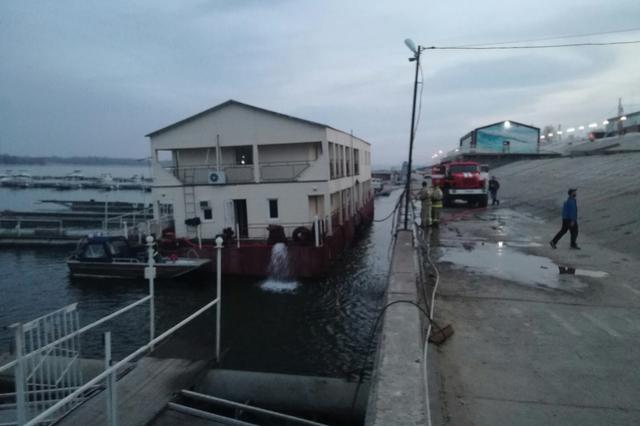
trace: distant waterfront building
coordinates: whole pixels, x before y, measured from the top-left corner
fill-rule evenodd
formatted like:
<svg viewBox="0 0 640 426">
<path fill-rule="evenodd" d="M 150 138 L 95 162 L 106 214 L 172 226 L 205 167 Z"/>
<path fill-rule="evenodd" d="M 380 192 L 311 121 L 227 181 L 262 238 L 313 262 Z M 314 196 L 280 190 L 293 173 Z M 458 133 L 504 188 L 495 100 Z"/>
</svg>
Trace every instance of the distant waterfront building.
<svg viewBox="0 0 640 426">
<path fill-rule="evenodd" d="M 606 122 L 607 122 L 603 137 L 615 136 L 635 132 L 640 132 L 640 111 L 621 115 L 607 119 Z"/>
<path fill-rule="evenodd" d="M 381 181 L 385 182 L 389 182 L 395 185 L 399 180 L 399 174 L 397 170 L 373 170 L 372 173 L 372 177 L 381 179 Z"/>
<path fill-rule="evenodd" d="M 301 226 L 311 229 L 317 215 L 330 236 L 334 227 L 352 218 L 371 198 L 371 155 L 369 142 L 325 125 L 230 100 L 219 105 L 148 134 L 150 140 L 154 181 L 152 195 L 155 218 L 172 217 L 177 237 L 194 237 L 199 223 L 202 238 L 213 238 L 227 228 L 237 229 L 242 239 L 266 239 L 268 225 L 281 225 L 289 238 L 294 229 Z"/>
<path fill-rule="evenodd" d="M 459 149 L 462 153 L 521 154 L 531 154 L 539 152 L 540 129 L 535 127 L 512 121 L 507 120 L 475 129 L 468 133 L 460 139 Z"/>
</svg>

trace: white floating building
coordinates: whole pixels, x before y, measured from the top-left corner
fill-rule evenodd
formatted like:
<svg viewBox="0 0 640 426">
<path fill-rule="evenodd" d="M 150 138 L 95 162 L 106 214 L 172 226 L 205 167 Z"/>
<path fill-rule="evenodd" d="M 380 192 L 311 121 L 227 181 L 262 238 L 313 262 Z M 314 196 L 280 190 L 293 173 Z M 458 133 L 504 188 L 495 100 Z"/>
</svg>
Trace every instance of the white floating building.
<svg viewBox="0 0 640 426">
<path fill-rule="evenodd" d="M 156 219 L 173 217 L 176 237 L 194 237 L 198 231 L 204 239 L 213 238 L 229 227 L 239 234 L 241 239 L 266 240 L 268 224 L 282 225 L 288 238 L 294 229 L 303 226 L 311 229 L 317 218 L 329 236 L 336 228 L 356 216 L 358 211 L 372 202 L 370 143 L 329 126 L 230 100 L 212 108 L 148 134 L 151 146 L 154 184 L 151 191 Z M 193 218 L 199 218 L 200 228 L 189 225 L 199 222 Z"/>
</svg>

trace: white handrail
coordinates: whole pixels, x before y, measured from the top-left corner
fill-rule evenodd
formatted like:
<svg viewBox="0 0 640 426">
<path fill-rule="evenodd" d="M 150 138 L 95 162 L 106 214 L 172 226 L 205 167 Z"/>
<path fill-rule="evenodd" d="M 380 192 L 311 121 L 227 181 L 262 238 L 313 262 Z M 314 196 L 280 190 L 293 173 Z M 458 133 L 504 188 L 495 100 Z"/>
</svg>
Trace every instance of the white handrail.
<svg viewBox="0 0 640 426">
<path fill-rule="evenodd" d="M 326 426 L 326 424 L 314 422 L 304 418 L 289 415 L 271 410 L 266 409 L 229 400 L 187 390 L 182 390 L 180 394 L 202 401 L 216 403 L 247 411 L 266 415 L 277 418 L 313 426 Z"/>
<path fill-rule="evenodd" d="M 117 316 L 122 314 L 147 301 L 152 297 L 148 295 L 131 304 L 88 325 L 73 332 L 27 354 L 23 354 L 23 359 L 26 360 L 41 352 L 48 350 L 57 345 L 68 340 L 93 328 Z M 13 367 L 17 364 L 17 360 L 14 360 L 0 367 L 0 373 Z M 16 324 L 9 326 L 12 328 L 16 326 Z"/>
<path fill-rule="evenodd" d="M 50 415 L 54 413 L 65 404 L 71 401 L 87 389 L 95 385 L 112 374 L 116 373 L 118 369 L 145 352 L 150 348 L 157 344 L 200 315 L 204 312 L 217 304 L 220 299 L 218 294 L 218 297 L 207 304 L 191 315 L 138 349 L 98 375 L 41 413 L 23 425 L 26 426 L 32 426 L 44 420 Z"/>
</svg>

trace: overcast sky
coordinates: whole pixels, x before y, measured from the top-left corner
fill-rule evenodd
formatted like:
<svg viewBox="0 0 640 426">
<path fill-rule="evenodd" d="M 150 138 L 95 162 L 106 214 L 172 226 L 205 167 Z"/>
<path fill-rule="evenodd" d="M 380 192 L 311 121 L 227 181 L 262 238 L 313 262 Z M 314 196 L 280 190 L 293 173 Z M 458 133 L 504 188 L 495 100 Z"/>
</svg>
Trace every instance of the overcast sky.
<svg viewBox="0 0 640 426">
<path fill-rule="evenodd" d="M 69 1 L 1 0 L 0 9 L 0 152 L 16 155 L 93 155 L 142 158 L 149 155 L 145 134 L 230 99 L 319 122 L 354 133 L 372 143 L 374 165 L 398 164 L 407 156 L 414 71 L 404 39 L 408 37 L 425 46 L 493 43 L 640 28 L 640 0 L 522 0 L 511 3 L 497 0 L 435 1 L 307 1 L 267 0 L 227 1 L 183 0 L 177 1 L 85 0 Z M 536 50 L 483 51 L 426 51 L 423 55 L 424 90 L 414 159 L 426 163 L 436 149 L 454 149 L 462 135 L 478 126 L 508 119 L 538 126 L 562 124 L 564 128 L 596 121 L 615 115 L 619 96 L 628 111 L 640 110 L 640 44 L 621 46 Z M 542 42 L 547 43 L 640 40 L 640 30 L 622 33 Z"/>
</svg>

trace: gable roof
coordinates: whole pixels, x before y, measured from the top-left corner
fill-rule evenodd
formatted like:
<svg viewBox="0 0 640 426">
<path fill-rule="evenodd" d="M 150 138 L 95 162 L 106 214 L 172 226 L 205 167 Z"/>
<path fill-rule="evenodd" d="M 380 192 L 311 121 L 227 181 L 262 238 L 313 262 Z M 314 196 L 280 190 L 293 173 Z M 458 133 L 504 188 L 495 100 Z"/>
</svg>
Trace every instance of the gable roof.
<svg viewBox="0 0 640 426">
<path fill-rule="evenodd" d="M 539 131 L 540 131 L 540 129 L 536 127 L 522 123 L 511 120 L 504 120 L 499 122 L 498 122 L 487 125 L 474 129 L 473 131 L 481 130 L 487 128 L 502 124 L 508 121 L 510 124 L 514 124 L 521 127 L 525 127 Z"/>
<path fill-rule="evenodd" d="M 231 105 L 236 105 L 251 109 L 255 111 L 266 113 L 280 117 L 300 122 L 319 127 L 330 128 L 339 131 L 339 130 L 327 125 L 320 123 L 284 114 L 243 103 L 231 99 L 227 101 L 201 112 L 174 123 L 145 135 L 147 137 L 152 137 L 174 128 L 178 127 L 184 124 L 202 117 L 208 114 L 224 108 Z"/>
</svg>

